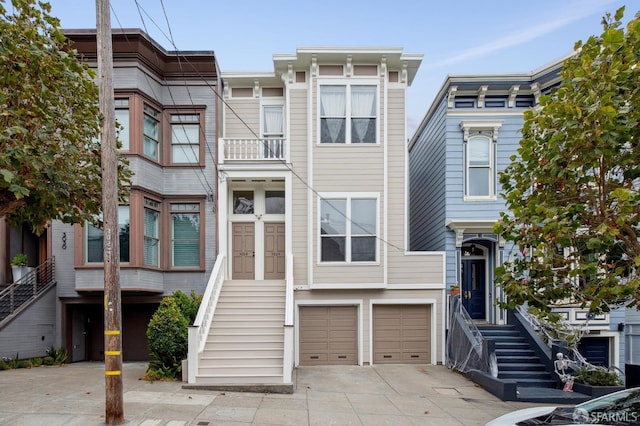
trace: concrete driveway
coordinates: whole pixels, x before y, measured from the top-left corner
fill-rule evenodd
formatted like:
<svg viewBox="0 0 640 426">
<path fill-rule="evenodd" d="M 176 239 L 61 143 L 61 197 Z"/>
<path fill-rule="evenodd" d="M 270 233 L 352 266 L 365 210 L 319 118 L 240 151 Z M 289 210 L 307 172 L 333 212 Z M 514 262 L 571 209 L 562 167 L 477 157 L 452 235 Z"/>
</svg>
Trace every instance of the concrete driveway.
<svg viewBox="0 0 640 426">
<path fill-rule="evenodd" d="M 421 365 L 378 365 L 373 367 L 339 366 L 300 367 L 295 371 L 296 391 L 290 395 L 227 392 L 183 389 L 178 382 L 148 382 L 140 380 L 146 368 L 145 363 L 125 363 L 123 371 L 126 425 L 156 426 L 207 425 L 465 425 L 484 425 L 488 420 L 510 411 L 536 405 L 526 403 L 502 402 L 459 374 L 443 366 Z M 0 425 L 104 425 L 105 395 L 104 365 L 100 363 L 75 363 L 60 367 L 45 367 L 0 371 Z"/>
</svg>

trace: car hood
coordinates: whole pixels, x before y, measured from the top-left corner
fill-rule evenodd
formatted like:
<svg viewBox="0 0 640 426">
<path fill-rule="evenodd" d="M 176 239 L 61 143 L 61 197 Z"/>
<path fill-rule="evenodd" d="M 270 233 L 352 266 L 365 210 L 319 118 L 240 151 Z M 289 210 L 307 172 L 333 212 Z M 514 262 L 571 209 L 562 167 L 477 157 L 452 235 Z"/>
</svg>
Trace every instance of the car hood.
<svg viewBox="0 0 640 426">
<path fill-rule="evenodd" d="M 549 414 L 557 408 L 556 406 L 540 406 L 538 407 L 533 407 L 519 410 L 508 413 L 486 423 L 486 426 L 512 426 L 521 421 Z"/>
</svg>

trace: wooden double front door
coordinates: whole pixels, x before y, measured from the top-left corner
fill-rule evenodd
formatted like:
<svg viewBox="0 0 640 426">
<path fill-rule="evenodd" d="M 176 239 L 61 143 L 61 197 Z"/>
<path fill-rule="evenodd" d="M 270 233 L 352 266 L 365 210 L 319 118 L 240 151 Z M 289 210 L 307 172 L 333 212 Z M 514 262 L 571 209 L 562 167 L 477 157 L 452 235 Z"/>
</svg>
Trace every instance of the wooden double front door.
<svg viewBox="0 0 640 426">
<path fill-rule="evenodd" d="M 256 238 L 256 223 L 232 223 L 232 279 L 246 279 L 250 280 L 259 279 L 256 275 L 256 255 L 260 256 L 263 252 L 262 279 L 285 279 L 285 223 L 264 223 L 264 233 L 262 238 Z M 258 244 L 258 250 L 255 249 Z"/>
</svg>

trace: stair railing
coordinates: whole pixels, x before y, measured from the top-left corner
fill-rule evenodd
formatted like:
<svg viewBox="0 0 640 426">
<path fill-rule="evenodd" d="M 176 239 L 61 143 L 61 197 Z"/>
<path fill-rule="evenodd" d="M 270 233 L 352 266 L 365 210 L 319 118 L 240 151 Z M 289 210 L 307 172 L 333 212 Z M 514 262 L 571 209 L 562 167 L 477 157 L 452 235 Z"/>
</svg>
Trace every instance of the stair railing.
<svg viewBox="0 0 640 426">
<path fill-rule="evenodd" d="M 481 371 L 495 375 L 497 362 L 492 362 L 491 357 L 495 358 L 495 353 L 491 354 L 492 351 L 487 351 L 483 336 L 464 307 L 459 294 L 451 297 L 450 304 L 450 314 L 449 322 L 450 326 L 446 340 L 446 358 L 445 363 L 447 367 L 458 370 L 464 373 L 473 370 Z"/>
<path fill-rule="evenodd" d="M 0 292 L 0 327 L 4 325 L 5 320 L 9 321 L 9 317 L 18 313 L 25 308 L 42 293 L 56 283 L 55 278 L 55 262 L 54 258 L 50 258 L 40 265 L 34 268 L 19 279 Z"/>
<path fill-rule="evenodd" d="M 203 352 L 215 311 L 226 273 L 226 256 L 222 255 L 218 255 L 210 276 L 207 285 L 201 304 L 193 324 L 189 326 L 188 333 L 188 355 L 187 359 L 188 367 L 188 383 L 192 384 L 195 383 L 199 365 L 199 354 Z"/>
<path fill-rule="evenodd" d="M 292 253 L 287 253 L 286 258 L 285 294 L 285 312 L 284 335 L 283 375 L 283 383 L 292 383 L 294 341 L 294 285 L 293 262 L 293 257 Z"/>
</svg>

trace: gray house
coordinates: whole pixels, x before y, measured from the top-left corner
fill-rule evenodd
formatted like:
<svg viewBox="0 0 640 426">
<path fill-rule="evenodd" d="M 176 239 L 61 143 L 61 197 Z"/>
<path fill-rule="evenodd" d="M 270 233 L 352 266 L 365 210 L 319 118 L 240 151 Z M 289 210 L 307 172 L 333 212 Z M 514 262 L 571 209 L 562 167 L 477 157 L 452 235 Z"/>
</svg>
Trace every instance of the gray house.
<svg viewBox="0 0 640 426">
<path fill-rule="evenodd" d="M 563 59 L 529 73 L 482 75 L 452 75 L 447 78 L 409 144 L 410 196 L 410 250 L 434 250 L 447 252 L 446 276 L 447 287 L 460 286 L 462 304 L 476 324 L 506 324 L 508 313 L 495 305 L 504 298 L 502 290 L 494 285 L 494 269 L 515 254 L 515 249 L 493 232 L 493 226 L 506 209 L 497 175 L 510 163 L 510 156 L 517 153 L 524 111 L 537 105 L 539 96 L 546 93 L 560 83 Z M 581 351 L 591 363 L 605 365 L 620 365 L 624 356 L 622 339 L 618 324 L 624 322 L 624 314 L 622 310 L 590 319 L 584 309 L 574 308 L 558 309 L 570 324 L 581 325 L 587 321 L 588 334 L 582 339 Z"/>
<path fill-rule="evenodd" d="M 215 193 L 217 189 L 215 154 L 219 132 L 218 125 L 219 99 L 215 94 L 220 85 L 218 64 L 213 52 L 167 51 L 140 30 L 117 30 L 113 36 L 113 52 L 115 104 L 122 154 L 127 157 L 134 174 L 128 204 L 119 206 L 123 341 L 123 357 L 125 361 L 149 359 L 146 332 L 148 323 L 163 297 L 177 290 L 202 294 L 214 263 L 217 245 Z M 67 348 L 71 361 L 104 360 L 103 307 L 103 231 L 90 224 L 65 225 L 54 220 L 39 239 L 25 229 L 14 229 L 0 222 L 0 236 L 6 243 L 0 255 L 6 263 L 0 263 L 0 280 L 6 283 L 19 282 L 8 286 L 15 295 L 23 294 L 25 288 L 44 289 L 37 294 L 26 294 L 20 307 L 11 301 L 17 298 L 4 297 L 0 304 L 3 313 L 0 324 L 0 356 L 13 357 L 18 351 L 22 358 L 45 355 L 46 349 L 52 346 Z M 96 30 L 67 30 L 65 34 L 83 59 L 97 68 Z M 7 260 L 19 251 L 28 254 L 34 269 L 28 277 L 18 280 L 9 276 Z"/>
</svg>

